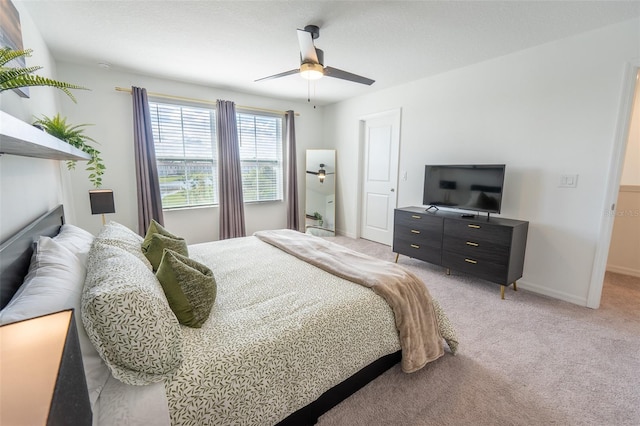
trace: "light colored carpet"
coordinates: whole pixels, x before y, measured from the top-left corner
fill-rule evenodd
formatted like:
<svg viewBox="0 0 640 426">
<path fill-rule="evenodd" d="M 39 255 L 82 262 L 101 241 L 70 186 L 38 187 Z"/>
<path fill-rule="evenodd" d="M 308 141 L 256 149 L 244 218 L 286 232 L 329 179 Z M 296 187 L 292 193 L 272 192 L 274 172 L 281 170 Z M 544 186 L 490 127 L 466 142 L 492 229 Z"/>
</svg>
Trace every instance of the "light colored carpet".
<svg viewBox="0 0 640 426">
<path fill-rule="evenodd" d="M 420 276 L 448 314 L 458 333 L 460 344 L 458 355 L 447 354 L 414 374 L 405 374 L 396 366 L 321 417 L 319 425 L 565 425 L 640 425 L 640 279 L 607 272 L 601 307 L 595 310 L 548 298 L 520 289 L 515 293 L 510 286 L 505 293 L 506 300 L 500 300 L 499 286 L 453 271 L 448 277 L 443 268 L 400 255 L 399 263 Z M 364 240 L 356 240 L 345 237 L 332 237 L 327 239 L 384 260 L 393 261 L 395 257 L 390 247 Z"/>
</svg>

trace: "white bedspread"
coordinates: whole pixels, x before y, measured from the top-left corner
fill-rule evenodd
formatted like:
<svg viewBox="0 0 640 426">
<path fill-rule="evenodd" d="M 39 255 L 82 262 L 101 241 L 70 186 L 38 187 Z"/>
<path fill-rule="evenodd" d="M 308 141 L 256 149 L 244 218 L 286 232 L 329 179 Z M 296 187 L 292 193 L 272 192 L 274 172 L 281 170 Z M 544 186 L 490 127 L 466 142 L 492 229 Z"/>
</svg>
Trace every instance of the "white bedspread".
<svg viewBox="0 0 640 426">
<path fill-rule="evenodd" d="M 377 359 L 400 349 L 393 313 L 385 301 L 369 289 L 334 276 L 253 237 L 247 237 L 189 246 L 190 257 L 211 267 L 217 282 L 218 294 L 210 317 L 201 330 L 183 327 L 185 340 L 183 366 L 165 383 L 172 423 L 183 425 L 265 425 L 277 423 L 291 413 L 317 399 L 322 393 Z"/>
</svg>

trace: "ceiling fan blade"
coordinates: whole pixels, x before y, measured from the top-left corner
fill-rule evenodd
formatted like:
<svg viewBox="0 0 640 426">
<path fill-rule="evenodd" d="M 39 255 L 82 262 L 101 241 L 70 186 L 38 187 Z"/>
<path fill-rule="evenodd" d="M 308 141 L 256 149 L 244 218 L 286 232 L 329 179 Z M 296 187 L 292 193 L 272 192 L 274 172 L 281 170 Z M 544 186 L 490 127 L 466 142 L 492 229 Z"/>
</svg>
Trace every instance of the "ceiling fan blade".
<svg viewBox="0 0 640 426">
<path fill-rule="evenodd" d="M 315 47 L 313 43 L 313 38 L 312 33 L 307 31 L 298 29 L 297 32 L 300 50 L 301 63 L 305 63 L 309 62 L 318 64 L 319 62 Z"/>
<path fill-rule="evenodd" d="M 330 67 L 324 67 L 324 75 L 327 76 L 341 79 L 363 84 L 370 85 L 376 81 L 371 79 L 351 73 L 338 69 Z"/>
<path fill-rule="evenodd" d="M 318 175 L 318 172 L 308 171 L 306 171 L 306 173 L 316 175 Z"/>
<path fill-rule="evenodd" d="M 259 81 L 273 79 L 290 75 L 294 74 L 299 73 L 300 69 L 294 69 L 288 71 L 273 75 L 254 80 L 254 82 L 258 82 Z"/>
</svg>

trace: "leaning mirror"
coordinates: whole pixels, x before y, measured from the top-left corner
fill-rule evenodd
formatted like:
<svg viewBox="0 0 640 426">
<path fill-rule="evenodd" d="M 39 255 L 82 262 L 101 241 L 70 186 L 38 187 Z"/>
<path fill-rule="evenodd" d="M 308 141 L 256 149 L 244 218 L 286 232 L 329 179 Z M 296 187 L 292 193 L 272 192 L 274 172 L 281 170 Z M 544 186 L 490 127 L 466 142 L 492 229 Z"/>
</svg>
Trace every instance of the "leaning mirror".
<svg viewBox="0 0 640 426">
<path fill-rule="evenodd" d="M 335 168 L 336 163 L 335 154 L 335 150 L 328 150 L 314 149 L 306 151 L 306 189 L 305 212 L 305 232 L 311 234 L 319 236 L 335 236 Z"/>
</svg>

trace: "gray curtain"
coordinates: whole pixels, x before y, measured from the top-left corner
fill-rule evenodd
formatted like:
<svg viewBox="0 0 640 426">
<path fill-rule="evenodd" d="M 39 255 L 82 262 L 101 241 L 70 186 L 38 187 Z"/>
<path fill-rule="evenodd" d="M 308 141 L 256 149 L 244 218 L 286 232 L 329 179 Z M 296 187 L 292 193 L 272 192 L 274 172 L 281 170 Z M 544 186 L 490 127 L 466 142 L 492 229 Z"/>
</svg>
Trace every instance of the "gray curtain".
<svg viewBox="0 0 640 426">
<path fill-rule="evenodd" d="M 245 230 L 244 209 L 242 187 L 242 178 L 240 162 L 238 133 L 237 128 L 235 105 L 232 101 L 217 100 L 216 107 L 216 125 L 218 144 L 218 170 L 220 223 L 219 240 L 246 236 Z"/>
<path fill-rule="evenodd" d="M 135 163 L 138 199 L 138 231 L 140 235 L 144 235 L 152 219 L 156 220 L 159 224 L 164 224 L 159 183 L 150 115 L 147 93 L 145 88 L 132 87 L 134 134 Z"/>
<path fill-rule="evenodd" d="M 288 169 L 287 170 L 287 229 L 299 230 L 298 188 L 297 169 L 296 142 L 295 134 L 294 111 L 290 110 L 286 112 L 285 118 L 286 126 L 287 158 Z"/>
</svg>

